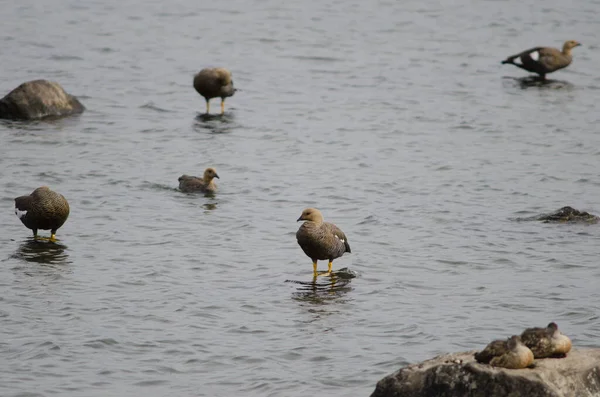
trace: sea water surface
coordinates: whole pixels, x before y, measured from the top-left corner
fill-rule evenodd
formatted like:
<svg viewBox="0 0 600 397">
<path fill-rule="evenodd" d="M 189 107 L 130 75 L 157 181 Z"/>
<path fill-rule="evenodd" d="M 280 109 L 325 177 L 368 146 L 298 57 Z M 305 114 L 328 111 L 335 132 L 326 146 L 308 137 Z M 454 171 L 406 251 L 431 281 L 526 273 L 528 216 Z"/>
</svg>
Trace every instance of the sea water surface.
<svg viewBox="0 0 600 397">
<path fill-rule="evenodd" d="M 482 348 L 487 342 L 553 321 L 581 347 L 600 345 L 599 225 L 554 225 L 515 220 L 569 206 L 600 214 L 599 52 L 600 2 L 470 1 L 443 2 L 403 1 L 164 1 L 116 0 L 92 1 L 3 1 L 0 18 L 1 96 L 28 79 L 56 80 L 88 108 L 78 117 L 29 123 L 0 122 L 0 396 L 368 396 L 379 379 L 405 365 L 442 353 Z M 334 262 L 334 269 L 346 267 L 359 274 L 351 280 L 320 278 L 313 287 L 311 262 L 296 244 L 297 217 L 311 205 L 346 232 L 353 251 Z M 32 243 L 31 232 L 13 215 L 14 198 L 46 184 L 69 199 L 72 214 L 58 233 L 59 244 Z M 571 66 L 548 77 L 559 81 L 545 86 L 523 87 L 517 79 L 528 74 L 499 60 L 536 45 L 560 47 L 567 38 L 580 41 Z M 207 65 L 231 68 L 238 92 L 226 101 L 225 116 L 218 116 L 219 100 L 213 100 L 212 117 L 203 117 L 204 101 L 192 88 L 193 75 Z M 219 192 L 213 197 L 178 192 L 176 179 L 183 174 L 199 175 L 208 166 L 217 167 Z"/>
</svg>

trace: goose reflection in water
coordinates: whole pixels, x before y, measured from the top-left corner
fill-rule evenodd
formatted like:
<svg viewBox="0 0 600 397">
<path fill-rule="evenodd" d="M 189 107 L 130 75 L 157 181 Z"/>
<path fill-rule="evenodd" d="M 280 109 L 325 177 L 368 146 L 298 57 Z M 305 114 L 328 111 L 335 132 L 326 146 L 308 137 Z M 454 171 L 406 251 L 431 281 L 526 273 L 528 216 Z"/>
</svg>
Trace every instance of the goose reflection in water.
<svg viewBox="0 0 600 397">
<path fill-rule="evenodd" d="M 207 132 L 218 134 L 229 133 L 237 129 L 238 124 L 235 121 L 235 116 L 231 113 L 221 115 L 211 114 L 198 114 L 195 119 L 195 122 L 192 128 L 198 132 Z"/>
<path fill-rule="evenodd" d="M 50 265 L 60 265 L 69 263 L 69 256 L 67 252 L 67 246 L 60 243 L 28 239 L 21 244 L 13 256 L 15 258 L 23 260 L 27 262 Z"/>
<path fill-rule="evenodd" d="M 537 76 L 513 77 L 506 76 L 503 78 L 507 81 L 514 82 L 515 85 L 522 89 L 534 88 L 553 89 L 559 90 L 564 89 L 569 90 L 575 87 L 571 82 L 561 80 L 547 79 L 543 80 Z"/>
<path fill-rule="evenodd" d="M 320 305 L 330 303 L 333 301 L 337 301 L 344 297 L 348 292 L 352 290 L 351 282 L 352 278 L 356 277 L 355 273 L 345 268 L 339 271 L 331 273 L 331 275 L 324 278 L 320 278 L 318 283 L 316 276 L 312 282 L 306 282 L 290 280 L 285 281 L 298 284 L 297 290 L 293 295 L 293 299 L 304 302 Z"/>
</svg>

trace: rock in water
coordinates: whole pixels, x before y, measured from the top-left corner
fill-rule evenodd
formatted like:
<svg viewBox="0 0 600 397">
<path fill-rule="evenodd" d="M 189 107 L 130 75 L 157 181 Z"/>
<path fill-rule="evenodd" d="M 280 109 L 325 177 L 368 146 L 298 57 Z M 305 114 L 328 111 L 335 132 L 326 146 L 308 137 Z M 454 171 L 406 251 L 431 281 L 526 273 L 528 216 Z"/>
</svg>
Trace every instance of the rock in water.
<svg viewBox="0 0 600 397">
<path fill-rule="evenodd" d="M 537 219 L 545 223 L 597 223 L 599 219 L 598 217 L 594 215 L 587 212 L 577 210 L 571 207 L 566 206 L 553 213 L 549 214 L 540 215 Z"/>
<path fill-rule="evenodd" d="M 23 83 L 18 87 L 13 90 L 0 100 L 0 119 L 25 120 L 29 120 L 38 119 L 46 117 L 59 117 L 66 116 L 83 112 L 85 108 L 77 98 L 65 92 L 63 88 L 57 83 L 44 80 L 36 80 Z"/>
<path fill-rule="evenodd" d="M 371 397 L 544 397 L 585 397 L 600 396 L 600 348 L 572 350 L 565 359 L 545 359 L 535 360 L 534 368 L 513 370 L 493 367 L 475 362 L 472 352 L 442 355 L 420 363 L 407 366 L 379 381 Z"/>
<path fill-rule="evenodd" d="M 554 212 L 542 214 L 530 217 L 520 218 L 514 218 L 518 221 L 540 221 L 544 223 L 571 223 L 594 224 L 599 223 L 600 218 L 597 216 L 584 211 L 580 211 L 568 206 L 566 206 Z"/>
</svg>

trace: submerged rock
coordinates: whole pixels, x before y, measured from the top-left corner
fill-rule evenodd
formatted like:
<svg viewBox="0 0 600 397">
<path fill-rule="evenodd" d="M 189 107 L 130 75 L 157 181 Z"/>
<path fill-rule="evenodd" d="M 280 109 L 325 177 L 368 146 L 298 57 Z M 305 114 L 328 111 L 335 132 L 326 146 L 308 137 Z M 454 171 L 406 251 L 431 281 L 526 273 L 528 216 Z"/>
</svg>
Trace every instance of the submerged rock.
<svg viewBox="0 0 600 397">
<path fill-rule="evenodd" d="M 83 112 L 85 108 L 77 98 L 65 92 L 63 88 L 57 83 L 44 80 L 34 80 L 22 84 L 13 90 L 0 100 L 0 119 L 25 120 L 29 120 L 38 119 L 46 117 L 59 117 L 66 116 Z"/>
<path fill-rule="evenodd" d="M 543 214 L 536 216 L 525 218 L 519 218 L 516 220 L 525 221 L 541 221 L 545 223 L 597 223 L 600 219 L 598 216 L 582 211 L 577 210 L 568 206 L 566 206 L 556 211 L 548 214 Z"/>
<path fill-rule="evenodd" d="M 517 397 L 585 397 L 600 396 L 600 348 L 572 350 L 567 357 L 558 359 L 552 358 L 535 360 L 533 368 L 518 369 L 514 370 L 494 367 L 476 362 L 473 356 L 474 351 L 439 356 L 421 363 L 410 365 L 386 377 L 379 381 L 371 397 Z"/>
</svg>

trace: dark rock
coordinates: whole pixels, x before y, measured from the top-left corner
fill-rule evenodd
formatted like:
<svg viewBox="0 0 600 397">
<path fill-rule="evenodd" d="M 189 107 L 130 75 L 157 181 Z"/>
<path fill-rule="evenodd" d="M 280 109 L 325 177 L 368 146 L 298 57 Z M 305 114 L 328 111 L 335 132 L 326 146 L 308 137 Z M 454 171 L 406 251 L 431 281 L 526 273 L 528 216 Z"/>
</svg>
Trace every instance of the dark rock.
<svg viewBox="0 0 600 397">
<path fill-rule="evenodd" d="M 83 112 L 85 108 L 76 97 L 67 94 L 61 86 L 57 83 L 44 80 L 36 80 L 23 83 L 18 87 L 13 90 L 0 100 L 0 119 L 25 120 L 29 120 L 38 119 L 46 117 L 59 117 L 66 116 Z"/>
<path fill-rule="evenodd" d="M 580 211 L 568 206 L 566 206 L 552 213 L 548 214 L 544 214 L 537 217 L 536 216 L 536 220 L 541 221 L 545 223 L 597 223 L 599 219 L 598 216 L 593 215 L 583 211 Z"/>
<path fill-rule="evenodd" d="M 593 224 L 597 223 L 600 219 L 598 216 L 566 206 L 554 212 L 550 213 L 542 214 L 530 217 L 516 218 L 517 221 L 540 221 L 544 223 L 582 223 Z"/>
<path fill-rule="evenodd" d="M 535 360 L 533 368 L 513 370 L 493 367 L 477 363 L 473 357 L 474 351 L 454 354 L 442 355 L 418 364 L 410 365 L 379 381 L 371 397 L 510 397 L 600 397 L 600 348 L 594 349 L 572 350 L 566 358 L 557 359 L 553 358 Z"/>
</svg>

